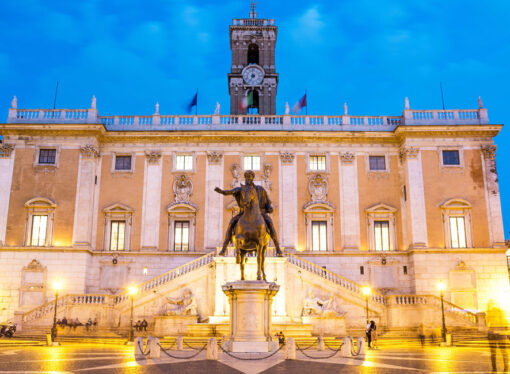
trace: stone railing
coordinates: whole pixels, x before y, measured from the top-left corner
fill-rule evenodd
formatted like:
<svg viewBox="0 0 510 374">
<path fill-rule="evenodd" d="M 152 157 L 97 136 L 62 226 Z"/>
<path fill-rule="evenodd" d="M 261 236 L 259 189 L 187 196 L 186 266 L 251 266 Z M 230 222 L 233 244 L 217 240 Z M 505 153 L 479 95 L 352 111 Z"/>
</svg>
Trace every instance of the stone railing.
<svg viewBox="0 0 510 374">
<path fill-rule="evenodd" d="M 74 110 L 63 109 L 49 110 L 9 109 L 8 123 L 70 123 L 102 124 L 110 131 L 189 131 L 256 130 L 279 131 L 392 131 L 400 125 L 446 125 L 489 124 L 487 110 L 483 108 L 476 110 L 405 110 L 402 116 L 356 116 L 276 115 L 165 115 L 156 114 L 147 116 L 99 116 L 96 109 Z"/>
<path fill-rule="evenodd" d="M 58 303 L 58 309 L 63 310 L 62 308 L 72 305 L 88 305 L 86 306 L 112 305 L 113 299 L 113 295 L 91 294 L 70 294 L 58 298 L 57 305 Z M 22 317 L 22 321 L 24 324 L 28 324 L 33 321 L 46 317 L 50 314 L 54 313 L 55 301 L 54 299 L 27 312 L 23 313 Z"/>
<path fill-rule="evenodd" d="M 273 26 L 274 24 L 274 19 L 264 19 L 251 18 L 247 19 L 233 19 L 233 25 L 236 26 Z"/>
<path fill-rule="evenodd" d="M 387 301 L 388 305 L 401 306 L 428 305 L 437 306 L 435 307 L 441 308 L 441 301 L 440 297 L 433 295 L 391 295 L 387 297 Z M 477 320 L 477 315 L 469 311 L 463 309 L 459 306 L 444 300 L 444 307 L 445 313 L 451 314 L 468 321 L 476 326 Z"/>
<path fill-rule="evenodd" d="M 139 298 L 145 294 L 153 293 L 154 290 L 169 282 L 182 276 L 205 266 L 213 262 L 216 252 L 211 252 L 207 254 L 183 265 L 158 276 L 138 285 L 138 293 L 136 297 Z M 117 305 L 129 300 L 129 295 L 127 291 L 114 296 L 114 304 Z"/>
<path fill-rule="evenodd" d="M 332 282 L 364 299 L 365 297 L 362 293 L 363 286 L 326 269 L 312 262 L 306 260 L 296 255 L 288 254 L 288 262 L 302 269 L 310 272 L 322 278 Z M 385 296 L 379 293 L 372 291 L 370 298 L 371 301 L 381 304 L 386 304 Z"/>
</svg>

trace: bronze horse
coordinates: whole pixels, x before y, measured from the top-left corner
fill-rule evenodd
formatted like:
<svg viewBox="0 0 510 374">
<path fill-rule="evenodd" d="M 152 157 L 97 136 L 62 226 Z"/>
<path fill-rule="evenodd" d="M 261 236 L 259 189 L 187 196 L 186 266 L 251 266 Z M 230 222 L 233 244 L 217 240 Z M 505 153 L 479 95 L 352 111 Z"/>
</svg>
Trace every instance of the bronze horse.
<svg viewBox="0 0 510 374">
<path fill-rule="evenodd" d="M 256 251 L 257 255 L 257 280 L 262 280 L 266 281 L 266 276 L 264 270 L 265 257 L 270 237 L 263 217 L 260 210 L 257 192 L 254 185 L 242 185 L 241 188 L 240 208 L 244 211 L 236 225 L 233 240 L 236 252 L 236 262 L 240 264 L 241 272 L 241 280 L 244 280 L 244 275 L 245 257 L 248 252 Z"/>
</svg>

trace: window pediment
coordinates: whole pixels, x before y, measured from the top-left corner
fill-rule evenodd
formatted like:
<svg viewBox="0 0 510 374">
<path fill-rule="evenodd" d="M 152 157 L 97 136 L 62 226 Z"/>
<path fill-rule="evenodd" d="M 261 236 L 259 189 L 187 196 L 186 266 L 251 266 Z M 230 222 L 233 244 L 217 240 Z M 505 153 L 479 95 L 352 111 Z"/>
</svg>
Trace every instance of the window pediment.
<svg viewBox="0 0 510 374">
<path fill-rule="evenodd" d="M 443 203 L 440 207 L 443 209 L 471 209 L 471 204 L 467 201 L 463 199 L 450 199 Z"/>
<path fill-rule="evenodd" d="M 335 206 L 331 203 L 324 201 L 326 202 L 309 202 L 304 205 L 303 210 L 306 213 L 333 213 L 335 210 Z"/>
<path fill-rule="evenodd" d="M 167 212 L 170 214 L 175 213 L 195 213 L 198 211 L 198 207 L 194 203 L 190 202 L 174 202 L 170 204 L 169 204 L 167 208 Z"/>
<path fill-rule="evenodd" d="M 25 203 L 25 207 L 30 208 L 56 208 L 57 204 L 53 201 L 47 198 L 41 197 L 37 197 L 29 200 Z"/>
<path fill-rule="evenodd" d="M 391 206 L 381 203 L 379 204 L 378 204 L 366 209 L 365 211 L 370 214 L 370 213 L 374 214 L 381 213 L 387 214 L 390 213 L 394 213 L 398 210 L 397 209 Z"/>
<path fill-rule="evenodd" d="M 109 206 L 103 209 L 103 212 L 106 213 L 134 213 L 134 209 L 126 205 L 120 203 L 116 203 L 114 204 Z"/>
</svg>

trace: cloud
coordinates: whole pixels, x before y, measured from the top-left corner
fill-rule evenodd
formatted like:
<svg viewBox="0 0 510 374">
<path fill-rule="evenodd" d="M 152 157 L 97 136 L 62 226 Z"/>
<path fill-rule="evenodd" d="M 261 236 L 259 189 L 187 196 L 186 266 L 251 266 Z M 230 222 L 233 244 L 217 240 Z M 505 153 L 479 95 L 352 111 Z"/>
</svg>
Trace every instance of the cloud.
<svg viewBox="0 0 510 374">
<path fill-rule="evenodd" d="M 324 28 L 325 24 L 322 16 L 320 12 L 319 6 L 316 5 L 309 8 L 302 14 L 298 17 L 292 21 L 293 26 L 292 29 L 292 34 L 295 40 L 300 41 L 311 41 L 318 42 L 322 37 L 322 32 Z"/>
<path fill-rule="evenodd" d="M 72 44 L 77 44 L 82 41 L 81 28 L 79 25 L 79 20 L 67 14 L 58 12 L 49 12 L 42 18 L 43 20 L 42 29 L 48 37 L 54 40 L 60 41 Z"/>
</svg>

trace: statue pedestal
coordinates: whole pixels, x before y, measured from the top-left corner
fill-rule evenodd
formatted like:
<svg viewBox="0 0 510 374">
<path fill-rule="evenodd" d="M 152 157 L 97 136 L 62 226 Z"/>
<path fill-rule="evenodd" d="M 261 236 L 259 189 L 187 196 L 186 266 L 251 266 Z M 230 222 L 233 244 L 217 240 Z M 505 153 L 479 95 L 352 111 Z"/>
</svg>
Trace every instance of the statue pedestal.
<svg viewBox="0 0 510 374">
<path fill-rule="evenodd" d="M 346 336 L 346 329 L 345 316 L 335 316 L 303 316 L 302 318 L 303 324 L 312 324 L 312 334 L 316 336 L 322 335 L 323 336 Z"/>
<path fill-rule="evenodd" d="M 228 282 L 222 286 L 222 290 L 228 297 L 230 305 L 230 329 L 231 333 L 229 341 L 230 345 L 230 351 L 235 352 L 267 352 L 270 350 L 269 343 L 271 340 L 271 306 L 273 298 L 279 290 L 279 286 L 275 282 L 255 281 L 239 281 L 235 282 Z"/>
</svg>

